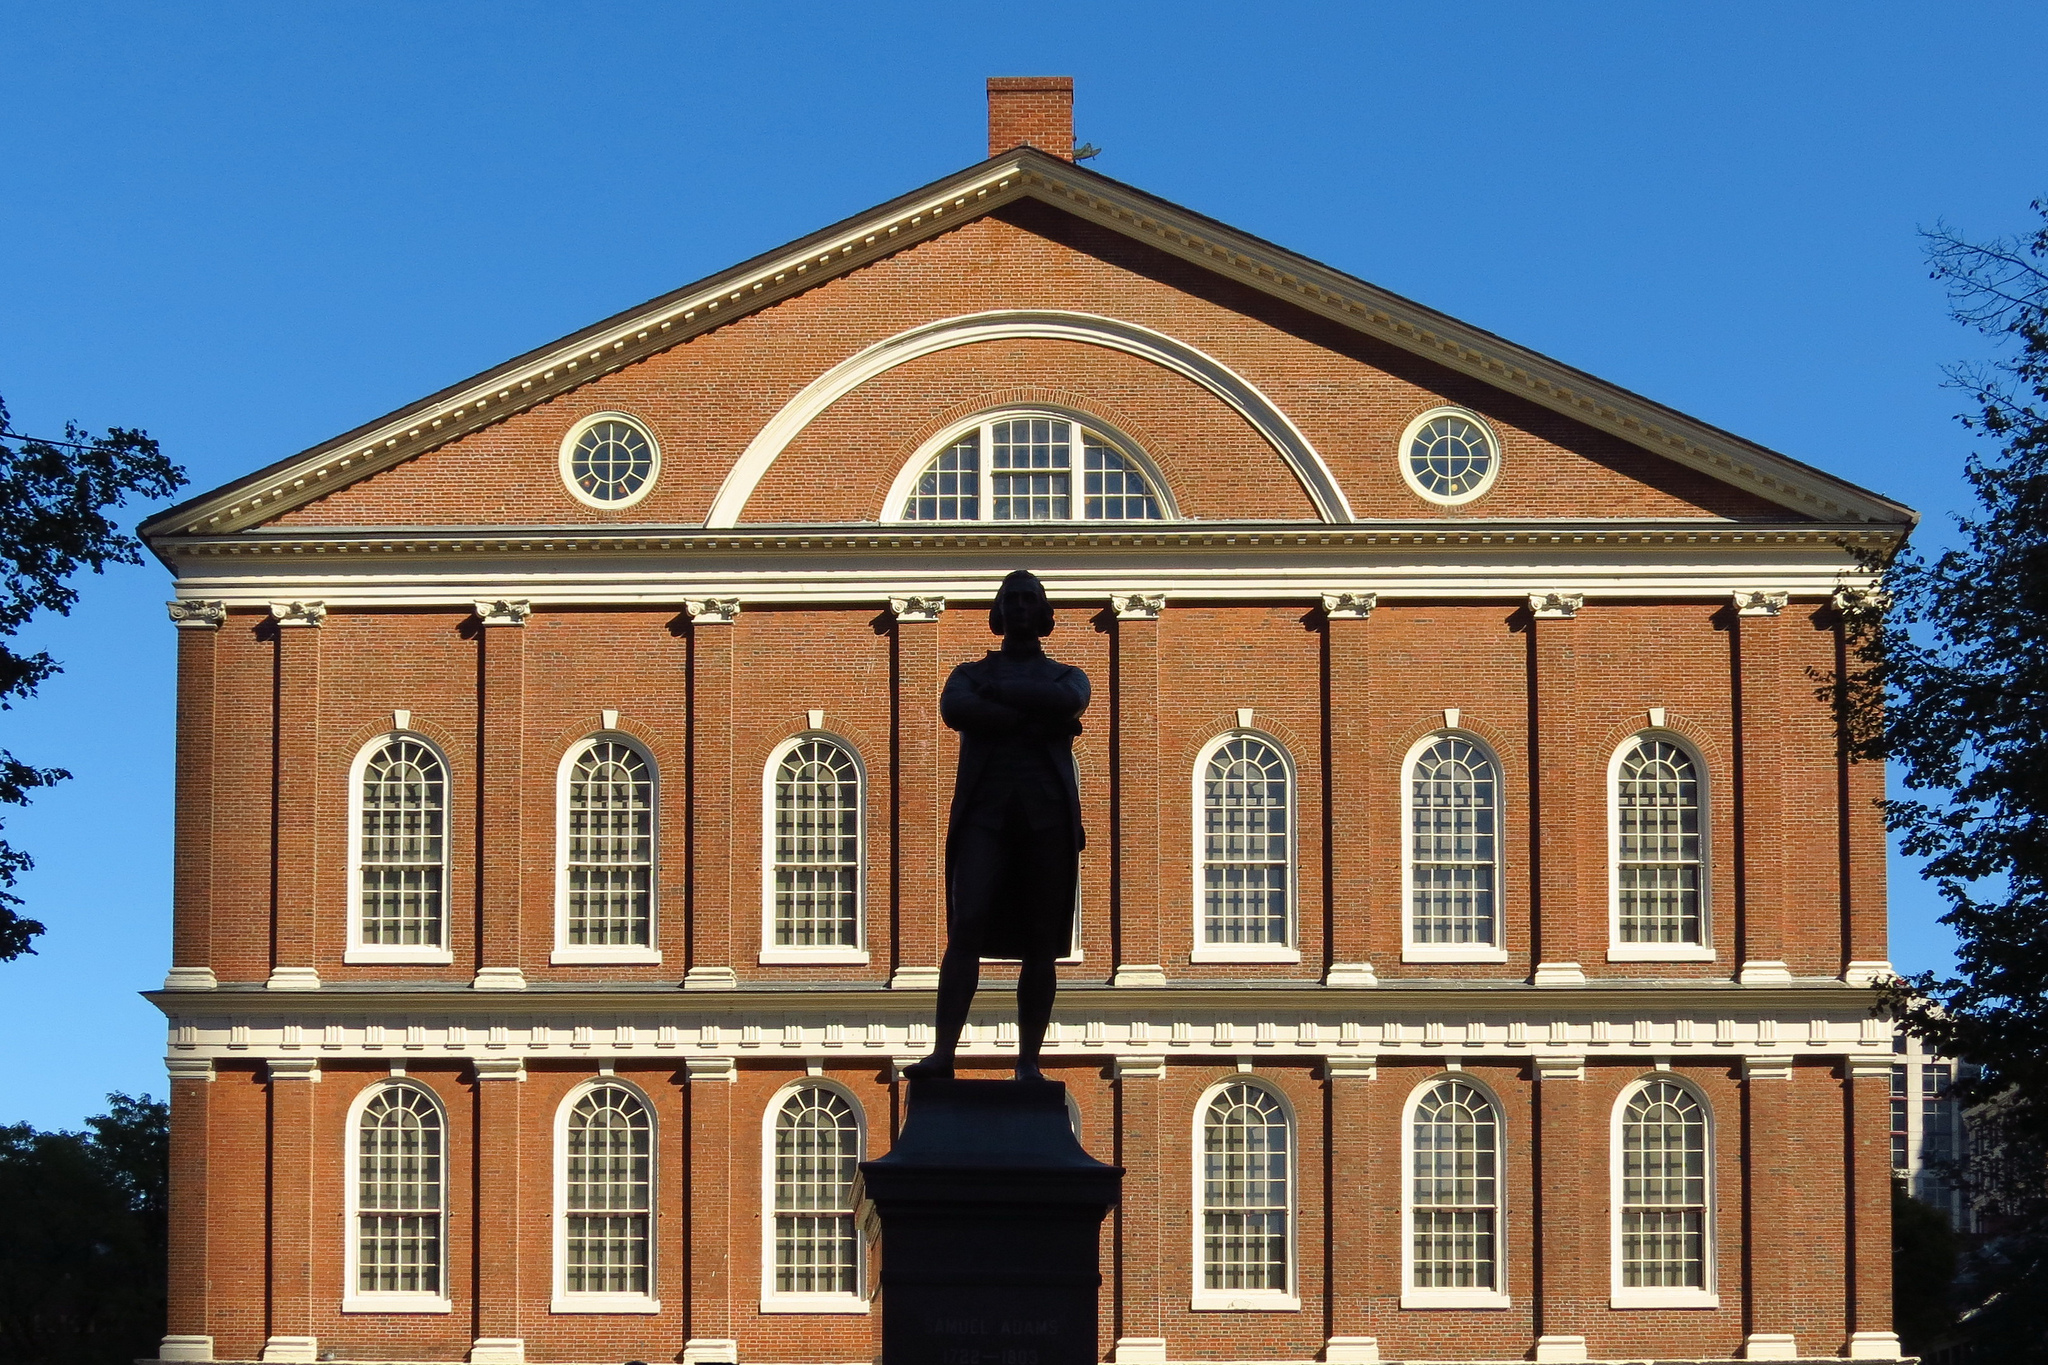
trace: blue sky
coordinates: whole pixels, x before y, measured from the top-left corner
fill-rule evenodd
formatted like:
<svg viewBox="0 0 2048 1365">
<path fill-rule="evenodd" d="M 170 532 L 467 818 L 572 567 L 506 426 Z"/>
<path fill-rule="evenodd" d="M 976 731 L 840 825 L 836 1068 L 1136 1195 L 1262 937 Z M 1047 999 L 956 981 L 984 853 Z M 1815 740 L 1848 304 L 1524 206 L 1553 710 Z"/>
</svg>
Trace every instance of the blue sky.
<svg viewBox="0 0 2048 1365">
<path fill-rule="evenodd" d="M 20 430 L 55 434 L 64 421 L 145 426 L 204 488 L 288 454 L 540 343 L 980 159 L 986 75 L 1073 74 L 1079 135 L 1106 149 L 1093 167 L 1313 256 L 1919 507 L 1929 545 L 1945 537 L 1968 444 L 1940 367 L 1982 353 L 1926 278 L 1914 230 L 1943 218 L 1978 236 L 2018 230 L 2047 184 L 2048 6 L 2010 4 L 1599 5 L 825 4 L 27 4 L 0 6 L 0 386 Z M 38 699 L 0 715 L 0 746 L 78 775 L 7 825 L 40 862 L 23 890 L 50 929 L 38 955 L 0 969 L 0 1120 L 73 1126 L 113 1088 L 163 1093 L 161 1019 L 135 992 L 159 983 L 168 958 L 172 699 L 166 574 L 153 564 L 89 582 L 78 612 L 29 633 L 67 665 Z M 1947 960 L 1934 902 L 1908 870 L 1894 866 L 1893 957 L 1904 968 Z"/>
</svg>

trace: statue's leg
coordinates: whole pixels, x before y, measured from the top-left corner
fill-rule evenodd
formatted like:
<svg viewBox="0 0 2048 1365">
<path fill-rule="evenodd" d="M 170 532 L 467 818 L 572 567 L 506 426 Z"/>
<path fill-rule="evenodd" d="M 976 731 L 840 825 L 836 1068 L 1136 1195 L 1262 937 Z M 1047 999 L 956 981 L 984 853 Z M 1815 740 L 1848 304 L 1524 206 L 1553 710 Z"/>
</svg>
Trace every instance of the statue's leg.
<svg viewBox="0 0 2048 1365">
<path fill-rule="evenodd" d="M 940 965 L 935 1016 L 936 1046 L 928 1057 L 905 1070 L 911 1077 L 949 1077 L 953 1074 L 958 1042 L 979 985 L 981 951 L 999 870 L 999 844 L 992 831 L 969 826 L 960 832 L 949 890 L 949 921 L 947 946 Z"/>
<path fill-rule="evenodd" d="M 1049 1026 L 1057 991 L 1057 959 L 1065 950 L 1070 933 L 1078 857 L 1072 850 L 1046 849 L 1028 909 L 1034 924 L 1045 928 L 1038 951 L 1024 958 L 1018 982 L 1019 1054 L 1016 1072 L 1019 1079 L 1040 1079 L 1041 1074 L 1039 1062 L 1043 1041 Z"/>
</svg>

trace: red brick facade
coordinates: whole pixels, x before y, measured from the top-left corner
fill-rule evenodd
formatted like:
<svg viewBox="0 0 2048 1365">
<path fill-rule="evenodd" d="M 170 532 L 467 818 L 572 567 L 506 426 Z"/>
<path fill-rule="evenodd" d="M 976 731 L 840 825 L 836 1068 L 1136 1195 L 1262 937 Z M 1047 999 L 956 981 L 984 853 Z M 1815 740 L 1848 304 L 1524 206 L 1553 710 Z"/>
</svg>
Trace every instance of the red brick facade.
<svg viewBox="0 0 2048 1365">
<path fill-rule="evenodd" d="M 176 964 L 164 990 L 174 1094 L 170 1359 L 832 1362 L 872 1358 L 880 1337 L 864 1297 L 796 1312 L 764 1287 L 764 1127 L 788 1086 L 825 1083 L 857 1106 L 874 1156 L 902 1118 L 896 1065 L 919 1052 L 941 940 L 943 834 L 955 747 L 936 710 L 947 670 L 989 648 L 985 607 L 1004 570 L 1038 569 L 1059 607 L 1050 652 L 1087 670 L 1095 691 L 1076 750 L 1085 818 L 1078 961 L 1067 964 L 1048 1072 L 1069 1084 L 1087 1148 L 1127 1168 L 1124 1202 L 1104 1231 L 1103 1358 L 1129 1362 L 1845 1357 L 1890 1355 L 1886 1030 L 1868 1018 L 1867 982 L 1885 958 L 1881 771 L 1849 763 L 1816 686 L 1842 648 L 1834 592 L 1857 581 L 1843 544 L 1895 539 L 1911 515 L 1859 490 L 1070 165 L 1070 84 L 991 86 L 991 162 L 533 355 L 155 519 L 145 533 L 178 577 L 179 718 Z M 916 454 L 974 417 L 1017 409 L 1099 423 L 1150 461 L 1176 520 L 951 526 L 902 522 L 889 493 Z M 801 735 L 829 736 L 860 764 L 859 945 L 805 962 L 767 942 L 765 826 L 771 760 Z M 1499 1133 L 1493 1302 L 1423 1307 L 1403 1258 L 1411 1101 L 1447 1076 L 1490 1096 Z M 1292 923 L 1272 952 L 1204 950 L 1196 769 L 1218 738 L 1241 733 L 1283 751 L 1290 766 Z M 437 1103 L 444 1132 L 439 1292 L 409 1305 L 362 1303 L 349 1268 L 358 1103 L 399 1076 Z M 1421 952 L 1409 937 L 1407 761 L 1437 734 L 1483 745 L 1499 768 L 1497 926 L 1485 952 Z M 599 1312 L 562 1294 L 561 1113 L 593 1081 L 642 1096 L 650 1127 L 647 1292 Z M 564 947 L 564 759 L 593 737 L 632 747 L 653 773 L 649 941 L 602 962 Z M 1679 745 L 1700 771 L 1704 932 L 1683 951 L 1623 951 L 1614 926 L 1613 763 L 1641 735 Z M 393 736 L 429 745 L 446 769 L 440 936 L 410 961 L 363 951 L 355 916 L 358 764 Z M 1237 1300 L 1202 1283 L 1197 1112 L 1214 1086 L 1259 1085 L 1289 1114 L 1285 1289 Z M 1661 1304 L 1618 1290 L 1617 1106 L 1670 1080 L 1706 1115 L 1704 1283 Z M 1470 414 L 1494 434 L 1499 475 L 1476 501 L 1439 506 L 1403 480 L 1402 433 L 1438 407 Z M 661 449 L 651 488 L 618 511 L 570 495 L 560 453 L 580 419 L 623 413 Z M 998 968 L 965 1051 L 991 1076 L 1014 1050 Z"/>
</svg>

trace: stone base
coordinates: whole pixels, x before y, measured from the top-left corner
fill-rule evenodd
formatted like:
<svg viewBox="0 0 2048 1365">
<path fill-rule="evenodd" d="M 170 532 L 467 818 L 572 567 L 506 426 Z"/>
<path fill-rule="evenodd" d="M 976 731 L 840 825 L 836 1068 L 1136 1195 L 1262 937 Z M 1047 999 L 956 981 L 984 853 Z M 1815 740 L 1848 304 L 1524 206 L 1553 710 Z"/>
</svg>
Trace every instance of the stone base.
<svg viewBox="0 0 2048 1365">
<path fill-rule="evenodd" d="M 524 1338 L 480 1338 L 474 1340 L 468 1359 L 471 1365 L 525 1365 Z"/>
<path fill-rule="evenodd" d="M 310 1365 L 319 1358 L 317 1338 L 310 1336 L 271 1336 L 266 1342 L 261 1355 L 261 1361 L 268 1365 L 283 1363 L 290 1365 Z"/>
<path fill-rule="evenodd" d="M 213 1362 L 213 1338 L 209 1335 L 167 1335 L 160 1344 L 159 1358 L 164 1361 L 187 1362 Z"/>
</svg>

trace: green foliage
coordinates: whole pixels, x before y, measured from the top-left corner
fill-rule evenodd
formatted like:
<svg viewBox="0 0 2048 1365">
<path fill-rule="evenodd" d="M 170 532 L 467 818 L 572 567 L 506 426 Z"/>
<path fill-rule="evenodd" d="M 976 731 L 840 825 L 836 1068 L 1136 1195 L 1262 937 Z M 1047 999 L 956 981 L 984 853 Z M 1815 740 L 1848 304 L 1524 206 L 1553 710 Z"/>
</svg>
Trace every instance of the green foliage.
<svg viewBox="0 0 2048 1365">
<path fill-rule="evenodd" d="M 0 400 L 0 710 L 30 695 L 60 667 L 46 652 L 20 653 L 9 642 L 40 611 L 68 614 L 78 597 L 69 580 L 82 567 L 101 573 L 109 563 L 141 563 L 141 545 L 107 515 L 136 495 L 149 500 L 166 496 L 185 482 L 184 471 L 161 456 L 158 443 L 139 430 L 114 428 L 95 438 L 69 423 L 62 441 L 28 438 L 11 432 L 4 400 Z M 9 890 L 32 864 L 28 855 L 0 840 L 0 962 L 34 951 L 30 942 L 45 926 L 20 914 L 21 899 Z M 0 804 L 26 805 L 32 792 L 69 777 L 62 768 L 32 766 L 0 750 Z"/>
<path fill-rule="evenodd" d="M 88 1120 L 90 1132 L 39 1132 L 25 1124 L 0 1127 L 0 1359 L 24 1365 L 119 1365 L 154 1354 L 164 1332 L 167 1234 L 168 1110 L 163 1103 L 116 1093 L 109 1096 L 110 1113 Z"/>
<path fill-rule="evenodd" d="M 1908 1354 L 1923 1354 L 1952 1330 L 1957 1317 L 1953 1298 L 1958 1265 L 1958 1242 L 1945 1215 L 1909 1195 L 1904 1179 L 1894 1179 L 1892 1191 L 1893 1324 Z"/>
</svg>

